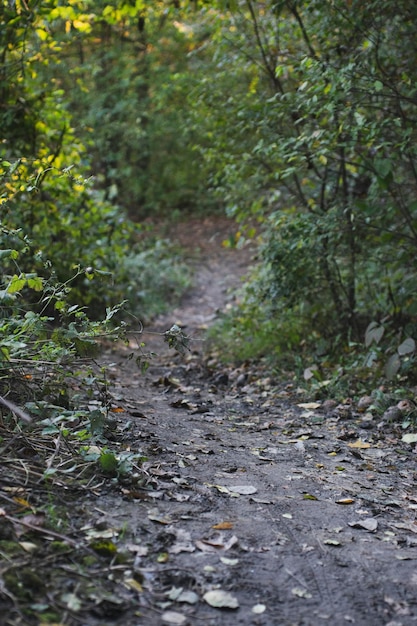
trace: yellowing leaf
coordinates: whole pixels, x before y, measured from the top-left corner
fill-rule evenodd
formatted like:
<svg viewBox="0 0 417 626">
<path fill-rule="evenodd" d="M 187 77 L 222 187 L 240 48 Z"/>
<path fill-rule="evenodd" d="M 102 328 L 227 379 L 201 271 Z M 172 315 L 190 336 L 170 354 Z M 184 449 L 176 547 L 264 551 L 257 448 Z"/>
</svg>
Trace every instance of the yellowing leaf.
<svg viewBox="0 0 417 626">
<path fill-rule="evenodd" d="M 361 449 L 366 449 L 371 447 L 371 445 L 369 443 L 365 442 L 360 439 L 359 439 L 353 443 L 348 444 L 348 447 L 352 448 Z"/>
<path fill-rule="evenodd" d="M 312 500 L 317 501 L 318 499 L 317 497 L 311 494 L 306 493 L 304 494 L 303 495 L 303 499 L 308 500 Z"/>
<path fill-rule="evenodd" d="M 138 592 L 139 593 L 143 592 L 143 588 L 142 586 L 138 581 L 133 578 L 129 578 L 124 580 L 124 582 L 125 586 Z"/>
<path fill-rule="evenodd" d="M 14 498 L 13 496 L 13 500 L 24 508 L 31 508 L 31 507 L 28 501 L 24 498 L 15 496 Z"/>
<path fill-rule="evenodd" d="M 349 505 L 354 503 L 355 501 L 354 499 L 350 498 L 344 498 L 342 499 L 336 500 L 336 504 L 345 505 Z"/>
<path fill-rule="evenodd" d="M 219 485 L 211 485 L 211 486 L 216 488 L 220 493 L 226 493 L 224 494 L 230 493 L 228 489 L 226 487 Z"/>
</svg>

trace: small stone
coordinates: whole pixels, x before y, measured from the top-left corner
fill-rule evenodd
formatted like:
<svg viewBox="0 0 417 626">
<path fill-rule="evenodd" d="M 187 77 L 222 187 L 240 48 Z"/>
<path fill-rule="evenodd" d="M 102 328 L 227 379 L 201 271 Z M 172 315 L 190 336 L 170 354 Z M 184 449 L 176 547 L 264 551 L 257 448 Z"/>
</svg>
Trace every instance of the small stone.
<svg viewBox="0 0 417 626">
<path fill-rule="evenodd" d="M 214 377 L 213 382 L 215 385 L 222 386 L 227 385 L 229 381 L 229 377 L 227 373 L 223 372 L 218 374 Z"/>
<path fill-rule="evenodd" d="M 358 401 L 357 406 L 358 411 L 362 412 L 367 410 L 373 403 L 373 399 L 370 395 L 366 395 L 361 397 Z"/>
<path fill-rule="evenodd" d="M 386 422 L 393 422 L 398 421 L 403 419 L 403 415 L 402 411 L 397 407 L 399 406 L 390 406 L 384 413 L 382 417 L 382 419 Z"/>
<path fill-rule="evenodd" d="M 358 425 L 359 428 L 368 430 L 374 428 L 375 424 L 374 423 L 371 419 L 363 419 Z"/>
<path fill-rule="evenodd" d="M 402 400 L 398 402 L 397 407 L 401 412 L 407 414 L 407 413 L 411 413 L 414 409 L 413 405 L 410 401 L 406 399 L 407 400 Z"/>
<path fill-rule="evenodd" d="M 334 410 L 337 405 L 337 403 L 335 400 L 331 399 L 327 399 L 322 403 L 321 408 L 325 413 L 328 413 Z"/>
<path fill-rule="evenodd" d="M 239 375 L 236 381 L 236 386 L 238 387 L 242 387 L 246 384 L 247 380 L 247 374 L 243 373 Z"/>
</svg>

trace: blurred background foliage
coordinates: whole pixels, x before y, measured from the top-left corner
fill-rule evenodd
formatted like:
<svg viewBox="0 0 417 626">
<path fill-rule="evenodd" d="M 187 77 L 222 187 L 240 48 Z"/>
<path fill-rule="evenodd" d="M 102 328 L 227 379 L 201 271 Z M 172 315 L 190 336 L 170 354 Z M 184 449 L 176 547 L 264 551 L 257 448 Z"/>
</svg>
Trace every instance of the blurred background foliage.
<svg viewBox="0 0 417 626">
<path fill-rule="evenodd" d="M 416 335 L 417 152 L 417 75 L 416 6 L 404 0 L 299 0 L 235 1 L 128 0 L 117 2 L 0 0 L 1 234 L 3 289 L 9 307 L 11 279 L 30 273 L 48 284 L 71 285 L 64 293 L 68 306 L 86 306 L 91 318 L 99 318 L 102 310 L 126 299 L 132 312 L 143 317 L 156 313 L 152 303 L 165 301 L 155 293 L 155 275 L 162 291 L 177 296 L 187 283 L 177 252 L 166 242 L 144 243 L 144 223 L 154 220 L 224 211 L 237 220 L 240 243 L 253 239 L 259 244 L 258 264 L 246 286 L 239 308 L 213 332 L 226 356 L 241 359 L 268 355 L 295 364 L 302 354 L 303 363 L 357 362 L 358 352 L 375 371 L 393 377 L 413 374 L 414 351 L 397 352 L 405 340 Z M 20 292 L 19 307 L 25 299 L 33 307 L 38 295 L 27 282 Z M 371 323 L 383 329 L 383 334 L 365 335 Z M 396 367 L 385 369 L 390 358 Z"/>
</svg>

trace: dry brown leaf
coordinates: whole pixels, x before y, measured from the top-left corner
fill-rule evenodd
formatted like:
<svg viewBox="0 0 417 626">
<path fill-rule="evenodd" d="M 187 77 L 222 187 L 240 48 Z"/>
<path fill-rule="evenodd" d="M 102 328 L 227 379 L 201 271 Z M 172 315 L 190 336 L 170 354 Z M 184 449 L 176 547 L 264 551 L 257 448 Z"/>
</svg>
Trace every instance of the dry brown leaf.
<svg viewBox="0 0 417 626">
<path fill-rule="evenodd" d="M 212 526 L 213 529 L 220 530 L 225 530 L 232 529 L 233 527 L 233 523 L 228 521 L 225 521 L 221 522 Z"/>
</svg>

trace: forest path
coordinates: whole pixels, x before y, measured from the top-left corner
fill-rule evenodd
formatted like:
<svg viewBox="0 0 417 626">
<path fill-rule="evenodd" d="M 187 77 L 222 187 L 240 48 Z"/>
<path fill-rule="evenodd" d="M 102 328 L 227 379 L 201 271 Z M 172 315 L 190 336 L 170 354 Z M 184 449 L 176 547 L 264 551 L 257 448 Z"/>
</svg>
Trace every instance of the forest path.
<svg viewBox="0 0 417 626">
<path fill-rule="evenodd" d="M 364 430 L 363 416 L 348 404 L 337 407 L 300 400 L 292 383 L 276 380 L 261 370 L 208 368 L 204 354 L 204 330 L 231 299 L 229 289 L 238 285 L 251 260 L 251 251 L 223 248 L 220 242 L 228 236 L 231 225 L 227 221 L 197 220 L 169 233 L 183 245 L 198 246 L 200 252 L 194 257 L 195 283 L 176 310 L 160 318 L 146 331 L 164 332 L 176 322 L 194 339 L 191 352 L 183 356 L 172 353 L 159 335 L 143 334 L 147 346 L 159 353 L 144 376 L 121 353 L 111 354 L 115 398 L 122 404 L 132 425 L 124 444 L 132 451 L 143 451 L 146 480 L 100 496 L 96 503 L 97 525 L 124 529 L 122 543 L 135 557 L 131 575 L 142 588 L 137 594 L 133 588 L 120 616 L 91 623 L 129 626 L 173 624 L 215 626 L 305 626 L 354 624 L 358 626 L 404 626 L 417 623 L 417 491 L 415 485 L 415 453 L 397 434 L 375 428 Z"/>
</svg>

